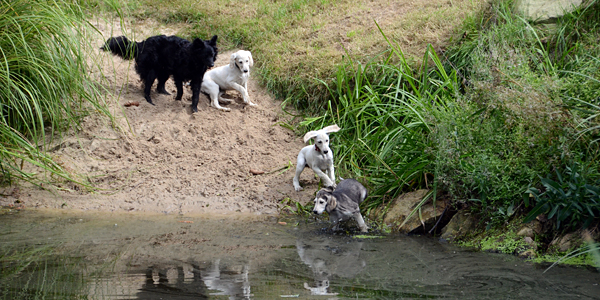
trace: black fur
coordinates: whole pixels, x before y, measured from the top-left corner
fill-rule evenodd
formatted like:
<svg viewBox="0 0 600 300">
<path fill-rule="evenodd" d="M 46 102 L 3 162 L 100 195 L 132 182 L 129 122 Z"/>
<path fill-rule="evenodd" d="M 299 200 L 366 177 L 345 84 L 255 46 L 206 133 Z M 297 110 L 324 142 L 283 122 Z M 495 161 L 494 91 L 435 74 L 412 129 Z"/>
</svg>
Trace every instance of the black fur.
<svg viewBox="0 0 600 300">
<path fill-rule="evenodd" d="M 181 100 L 183 93 L 183 82 L 191 79 L 192 97 L 192 111 L 197 113 L 197 108 L 202 80 L 205 73 L 208 69 L 214 66 L 218 51 L 216 46 L 217 36 L 213 36 L 211 40 L 203 40 L 196 38 L 192 42 L 176 36 L 157 35 L 140 42 L 131 42 L 125 36 L 111 37 L 101 49 L 112 53 L 126 59 L 135 59 L 137 72 L 144 83 L 144 97 L 149 103 L 153 104 L 150 94 L 151 88 L 155 80 L 158 79 L 157 92 L 169 95 L 165 88 L 165 83 L 172 75 L 177 88 L 176 100 Z"/>
</svg>

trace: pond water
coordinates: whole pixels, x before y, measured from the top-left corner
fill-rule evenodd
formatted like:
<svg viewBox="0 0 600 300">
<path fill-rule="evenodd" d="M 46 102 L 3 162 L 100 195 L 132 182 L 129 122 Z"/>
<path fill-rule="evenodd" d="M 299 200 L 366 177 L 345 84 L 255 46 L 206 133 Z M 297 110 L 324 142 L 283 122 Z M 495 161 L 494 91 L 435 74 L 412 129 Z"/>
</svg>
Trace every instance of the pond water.
<svg viewBox="0 0 600 300">
<path fill-rule="evenodd" d="M 0 299 L 284 299 L 288 298 L 319 299 L 589 299 L 600 299 L 600 274 L 593 269 L 557 266 L 544 273 L 545 269 L 509 255 L 474 252 L 426 237 L 397 235 L 377 236 L 334 235 L 323 230 L 326 224 L 318 221 L 268 216 L 188 216 L 24 211 L 17 213 L 0 215 L 0 250 L 2 269 L 0 284 Z"/>
</svg>

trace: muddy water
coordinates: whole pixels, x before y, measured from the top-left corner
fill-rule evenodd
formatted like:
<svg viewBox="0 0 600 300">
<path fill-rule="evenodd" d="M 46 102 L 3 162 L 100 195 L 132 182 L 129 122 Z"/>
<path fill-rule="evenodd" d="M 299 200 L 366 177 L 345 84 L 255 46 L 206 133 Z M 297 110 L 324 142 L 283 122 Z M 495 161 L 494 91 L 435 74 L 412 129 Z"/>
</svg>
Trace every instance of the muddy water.
<svg viewBox="0 0 600 300">
<path fill-rule="evenodd" d="M 0 215 L 0 262 L 2 269 L 0 284 L 0 299 L 284 299 L 289 298 L 312 299 L 419 299 L 423 298 L 468 299 L 600 299 L 600 273 L 586 269 L 567 267 L 555 267 L 543 274 L 544 269 L 508 255 L 472 252 L 428 238 L 393 235 L 365 238 L 329 234 L 321 230 L 323 223 L 270 216 L 189 216 L 70 213 L 25 211 L 17 213 Z"/>
</svg>

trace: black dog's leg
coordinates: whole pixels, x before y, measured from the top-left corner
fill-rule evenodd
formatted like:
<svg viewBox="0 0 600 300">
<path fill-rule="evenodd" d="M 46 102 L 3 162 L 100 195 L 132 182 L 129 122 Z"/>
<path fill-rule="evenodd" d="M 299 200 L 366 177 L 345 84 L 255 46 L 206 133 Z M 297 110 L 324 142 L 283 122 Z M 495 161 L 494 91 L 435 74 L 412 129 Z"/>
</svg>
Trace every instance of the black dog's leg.
<svg viewBox="0 0 600 300">
<path fill-rule="evenodd" d="M 166 81 L 169 79 L 169 75 L 167 73 L 166 77 L 164 74 L 161 74 L 158 78 L 157 92 L 161 94 L 170 95 L 170 94 L 167 90 L 166 92 L 165 85 Z"/>
<path fill-rule="evenodd" d="M 145 84 L 144 91 L 144 96 L 148 103 L 154 105 L 150 96 L 151 88 L 153 84 L 156 77 L 154 70 L 150 70 L 144 80 L 144 86 Z"/>
<path fill-rule="evenodd" d="M 177 89 L 176 100 L 180 100 L 182 99 L 183 91 L 183 81 L 178 79 L 175 79 L 175 84 Z"/>
<path fill-rule="evenodd" d="M 198 110 L 197 105 L 198 107 L 200 89 L 201 87 L 202 80 L 201 79 L 199 80 L 193 80 L 191 81 L 192 95 L 192 102 L 191 109 L 192 107 L 192 112 L 197 112 Z"/>
</svg>

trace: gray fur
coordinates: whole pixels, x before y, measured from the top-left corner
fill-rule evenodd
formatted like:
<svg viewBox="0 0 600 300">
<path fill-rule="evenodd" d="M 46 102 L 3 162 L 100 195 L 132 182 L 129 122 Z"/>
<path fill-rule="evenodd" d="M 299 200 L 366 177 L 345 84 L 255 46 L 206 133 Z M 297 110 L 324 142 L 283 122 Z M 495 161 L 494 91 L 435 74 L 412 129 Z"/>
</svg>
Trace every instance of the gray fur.
<svg viewBox="0 0 600 300">
<path fill-rule="evenodd" d="M 347 220 L 351 217 L 354 217 L 358 224 L 362 232 L 367 232 L 367 227 L 361 215 L 359 206 L 368 195 L 367 189 L 359 182 L 353 179 L 346 179 L 339 182 L 335 190 L 331 187 L 327 187 L 320 190 L 317 194 L 314 200 L 314 204 L 313 213 L 317 214 L 321 214 L 326 210 L 330 216 L 330 220 L 334 225 L 334 230 L 337 230 L 339 223 Z"/>
</svg>

